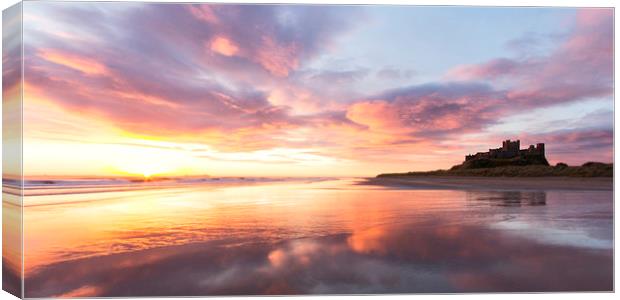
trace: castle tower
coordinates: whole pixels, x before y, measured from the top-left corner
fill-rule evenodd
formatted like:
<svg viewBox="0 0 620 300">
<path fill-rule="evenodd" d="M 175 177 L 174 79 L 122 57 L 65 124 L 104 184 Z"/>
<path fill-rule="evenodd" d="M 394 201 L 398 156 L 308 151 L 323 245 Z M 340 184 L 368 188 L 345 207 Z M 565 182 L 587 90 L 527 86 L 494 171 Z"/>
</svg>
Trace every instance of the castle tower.
<svg viewBox="0 0 620 300">
<path fill-rule="evenodd" d="M 546 154 L 545 153 L 545 147 L 544 143 L 537 143 L 536 146 L 536 150 L 542 155 Z"/>
<path fill-rule="evenodd" d="M 513 141 L 509 140 L 506 140 L 502 142 L 502 149 L 501 147 L 502 153 L 502 157 L 506 158 L 513 157 L 517 155 L 518 155 L 520 148 L 520 140 Z"/>
</svg>

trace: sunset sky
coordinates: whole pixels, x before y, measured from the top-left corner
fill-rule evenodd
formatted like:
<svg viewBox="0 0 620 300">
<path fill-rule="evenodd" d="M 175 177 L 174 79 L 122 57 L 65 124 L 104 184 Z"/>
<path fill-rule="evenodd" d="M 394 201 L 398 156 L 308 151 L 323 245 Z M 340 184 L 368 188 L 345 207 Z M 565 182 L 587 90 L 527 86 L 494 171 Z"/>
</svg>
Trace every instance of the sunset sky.
<svg viewBox="0 0 620 300">
<path fill-rule="evenodd" d="M 544 141 L 550 163 L 580 164 L 589 161 L 611 162 L 613 141 L 613 9 L 362 6 L 195 5 L 181 4 L 24 2 L 24 164 L 26 176 L 55 175 L 167 175 L 262 176 L 371 176 L 379 173 L 446 168 L 461 162 L 466 154 L 498 147 L 503 139 L 520 139 L 522 147 Z"/>
</svg>

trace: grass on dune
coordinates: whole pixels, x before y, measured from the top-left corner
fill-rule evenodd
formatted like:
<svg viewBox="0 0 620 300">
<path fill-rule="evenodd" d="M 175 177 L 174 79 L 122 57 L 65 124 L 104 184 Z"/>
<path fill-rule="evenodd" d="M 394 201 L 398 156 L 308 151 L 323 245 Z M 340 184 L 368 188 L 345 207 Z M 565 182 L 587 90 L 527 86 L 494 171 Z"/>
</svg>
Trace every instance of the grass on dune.
<svg viewBox="0 0 620 300">
<path fill-rule="evenodd" d="M 559 163 L 554 166 L 541 165 L 509 166 L 501 166 L 485 168 L 462 168 L 456 166 L 449 170 L 440 170 L 421 172 L 393 173 L 381 174 L 376 177 L 420 176 L 470 176 L 493 177 L 543 177 L 552 176 L 575 177 L 613 177 L 613 163 L 588 162 L 580 166 L 569 166 L 563 163 Z"/>
</svg>

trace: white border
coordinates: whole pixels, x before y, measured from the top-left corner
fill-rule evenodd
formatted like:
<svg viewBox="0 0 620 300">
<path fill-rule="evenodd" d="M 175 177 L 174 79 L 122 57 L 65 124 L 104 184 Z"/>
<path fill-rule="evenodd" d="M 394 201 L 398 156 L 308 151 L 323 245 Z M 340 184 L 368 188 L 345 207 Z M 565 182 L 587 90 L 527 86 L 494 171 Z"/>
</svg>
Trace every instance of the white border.
<svg viewBox="0 0 620 300">
<path fill-rule="evenodd" d="M 288 0 L 242 0 L 235 1 L 227 0 L 195 1 L 151 0 L 147 2 L 210 2 L 233 3 L 294 3 L 317 4 L 388 4 L 411 5 L 447 5 L 488 6 L 543 6 L 566 7 L 616 7 L 614 1 L 606 0 L 526 0 L 506 0 L 502 1 L 492 0 L 413 0 L 406 1 L 390 0 L 381 1 L 377 0 L 298 0 L 294 1 Z M 430 295 L 426 294 L 361 296 L 309 296 L 287 297 L 260 297 L 260 299 L 318 299 L 322 300 L 345 299 L 367 299 L 371 298 L 408 299 L 412 297 L 416 299 L 447 299 L 456 298 L 469 300 L 478 299 L 521 299 L 525 296 L 529 299 L 581 299 L 585 298 L 598 299 L 611 299 L 616 297 L 614 293 L 570 293 L 526 294 L 489 294 L 452 294 Z M 205 299 L 228 299 L 233 300 L 259 298 L 257 297 L 205 297 Z M 4 10 L 19 1 L 9 0 L 0 2 L 0 9 Z M 15 299 L 15 297 L 4 291 L 0 291 L 0 299 Z M 614 23 L 614 41 L 618 40 L 618 24 Z M 614 127 L 614 146 L 619 134 Z M 614 75 L 619 62 L 614 59 Z M 614 113 L 614 124 L 616 124 L 620 117 Z M 614 232 L 618 231 L 618 223 L 614 221 Z M 614 285 L 616 288 L 618 281 L 618 276 L 614 276 Z M 617 57 L 618 51 L 614 43 L 614 57 Z M 618 148 L 614 147 L 614 158 L 619 152 Z M 618 261 L 614 259 L 615 270 L 618 270 Z M 618 178 L 614 175 L 614 187 L 618 182 Z M 143 299 L 162 299 L 162 298 L 140 297 Z M 181 297 L 177 298 L 164 298 L 167 299 L 189 299 Z M 80 0 L 82 1 L 97 2 L 96 0 Z M 0 138 L 2 125 L 0 121 Z M 109 1 L 126 2 L 115 0 L 105 0 Z M 617 253 L 616 245 L 614 244 L 615 253 Z M 614 189 L 614 200 L 616 194 Z M 614 81 L 614 91 L 616 86 Z M 0 157 L 2 151 L 0 147 Z"/>
</svg>

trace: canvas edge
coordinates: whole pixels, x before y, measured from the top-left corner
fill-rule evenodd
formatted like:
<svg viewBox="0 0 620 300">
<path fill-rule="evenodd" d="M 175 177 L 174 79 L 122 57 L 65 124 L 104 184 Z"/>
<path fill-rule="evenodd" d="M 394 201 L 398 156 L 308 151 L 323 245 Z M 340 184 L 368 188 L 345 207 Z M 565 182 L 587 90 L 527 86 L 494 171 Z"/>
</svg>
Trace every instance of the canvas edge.
<svg viewBox="0 0 620 300">
<path fill-rule="evenodd" d="M 3 143 L 2 148 L 3 189 L 2 222 L 3 239 L 2 248 L 2 289 L 7 292 L 19 298 L 24 298 L 23 261 L 23 120 L 22 116 L 23 112 L 23 6 L 21 1 L 2 11 L 2 47 L 3 64 L 2 73 L 2 123 L 2 139 Z"/>
</svg>

